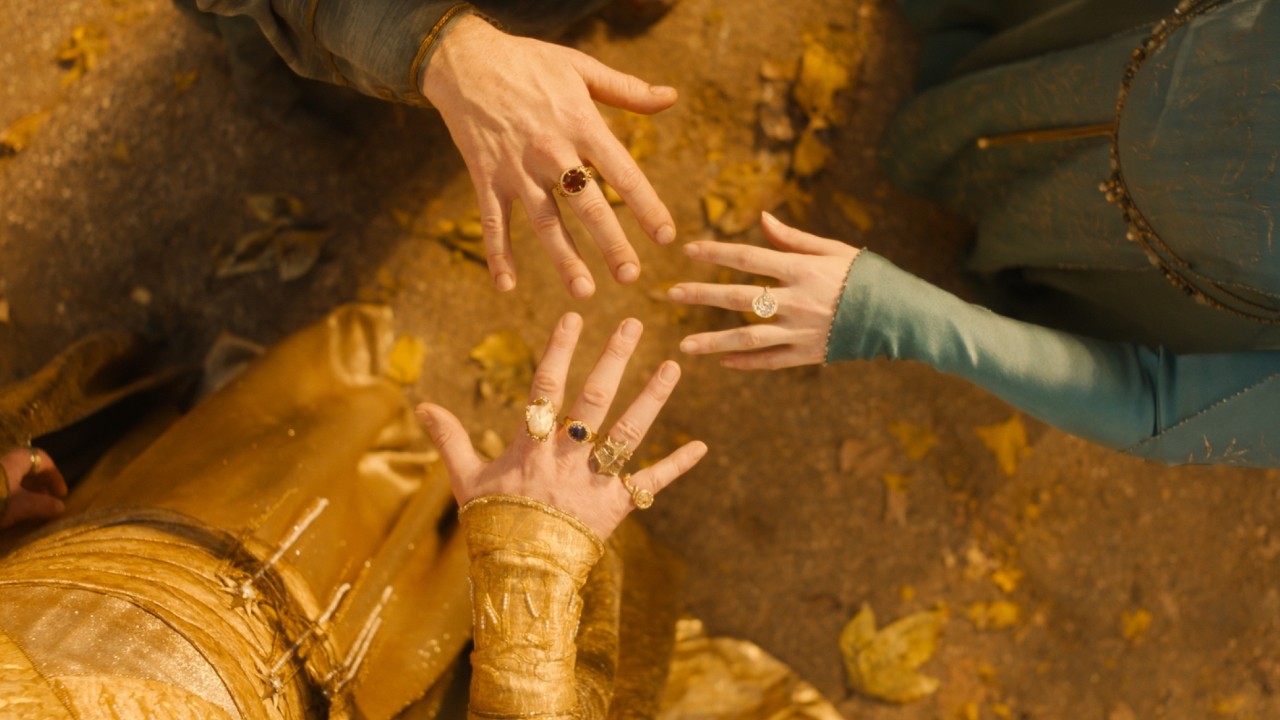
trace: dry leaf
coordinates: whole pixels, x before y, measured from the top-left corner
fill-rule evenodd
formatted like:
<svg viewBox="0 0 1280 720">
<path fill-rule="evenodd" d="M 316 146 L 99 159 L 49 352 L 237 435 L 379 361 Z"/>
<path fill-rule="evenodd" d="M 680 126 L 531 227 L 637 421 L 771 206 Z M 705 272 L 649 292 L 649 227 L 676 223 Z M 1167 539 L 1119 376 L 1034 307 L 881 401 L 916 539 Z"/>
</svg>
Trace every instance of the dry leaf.
<svg viewBox="0 0 1280 720">
<path fill-rule="evenodd" d="M 999 587 L 1001 591 L 1007 594 L 1013 592 L 1016 588 L 1023 575 L 1021 571 L 1011 568 L 1002 568 L 992 573 L 991 580 Z"/>
<path fill-rule="evenodd" d="M 877 631 L 873 611 L 866 603 L 846 627 L 840 637 L 840 646 L 852 687 L 860 694 L 893 703 L 908 703 L 935 693 L 939 684 L 936 679 L 919 674 L 915 671 L 935 653 L 941 633 L 946 623 L 946 614 L 942 611 L 921 612 L 903 618 Z"/>
<path fill-rule="evenodd" d="M 993 454 L 1001 470 L 1007 477 L 1015 476 L 1019 460 L 1030 453 L 1025 428 L 1020 416 L 1015 414 L 1007 422 L 974 428 L 976 433 L 985 445 Z"/>
<path fill-rule="evenodd" d="M 533 352 L 519 335 L 511 331 L 501 331 L 487 336 L 470 352 L 470 358 L 480 364 L 484 372 L 480 385 L 480 395 L 485 398 L 494 398 L 506 403 L 517 403 L 525 400 L 534 370 Z"/>
<path fill-rule="evenodd" d="M 272 243 L 276 230 L 272 229 L 254 231 L 241 236 L 230 250 L 218 260 L 215 275 L 221 278 L 256 272 L 268 269 L 273 265 L 275 258 Z"/>
<path fill-rule="evenodd" d="M 1244 709 L 1248 701 L 1248 696 L 1243 693 L 1238 693 L 1227 697 L 1215 699 L 1211 707 L 1213 712 L 1218 715 L 1235 715 Z"/>
<path fill-rule="evenodd" d="M 884 473 L 883 480 L 886 490 L 884 516 L 885 521 L 900 526 L 907 525 L 908 491 L 911 478 L 893 473 Z"/>
<path fill-rule="evenodd" d="M 67 69 L 61 84 L 66 87 L 81 79 L 83 75 L 93 69 L 102 53 L 106 50 L 108 44 L 104 31 L 92 26 L 82 26 L 74 29 L 71 36 L 60 47 L 56 56 L 58 62 Z"/>
<path fill-rule="evenodd" d="M 851 76 L 848 64 L 817 39 L 807 38 L 801 62 L 799 76 L 794 89 L 794 98 L 811 120 L 811 126 L 815 124 L 826 126 L 828 120 L 835 124 L 840 118 L 836 110 L 835 95 L 850 86 Z"/>
<path fill-rule="evenodd" d="M 273 240 L 276 266 L 281 280 L 287 282 L 297 279 L 308 273 L 319 259 L 323 246 L 333 234 L 331 231 L 320 229 L 289 228 L 278 231 Z"/>
<path fill-rule="evenodd" d="M 802 132 L 793 152 L 792 171 L 797 177 L 806 178 L 815 175 L 823 169 L 832 157 L 833 153 L 830 147 L 817 136 L 818 127 L 811 125 Z"/>
<path fill-rule="evenodd" d="M 785 183 L 783 169 L 779 165 L 767 165 L 759 161 L 738 163 L 724 168 L 703 200 L 709 224 L 725 235 L 738 234 L 752 227 L 758 222 L 761 212 L 775 209 L 785 198 Z"/>
<path fill-rule="evenodd" d="M 971 604 L 966 611 L 966 616 L 975 627 L 982 630 L 998 630 L 1010 628 L 1017 624 L 1021 616 L 1020 606 L 1010 601 L 995 601 L 993 602 L 979 602 Z"/>
<path fill-rule="evenodd" d="M 831 198 L 843 215 L 857 227 L 863 233 L 870 231 L 874 225 L 874 220 L 871 213 L 864 204 L 855 197 L 839 191 L 834 191 Z"/>
<path fill-rule="evenodd" d="M 279 220 L 287 220 L 299 218 L 304 214 L 305 208 L 301 200 L 289 194 L 277 193 L 265 193 L 246 196 L 246 206 L 250 214 L 261 222 L 269 224 Z"/>
<path fill-rule="evenodd" d="M 913 601 L 916 596 L 916 589 L 911 585 L 903 585 L 899 590 L 899 597 L 904 603 Z"/>
<path fill-rule="evenodd" d="M 912 460 L 921 460 L 937 442 L 937 438 L 928 428 L 908 423 L 894 422 L 889 425 L 889 431 L 898 441 L 907 457 Z"/>
<path fill-rule="evenodd" d="M 111 159 L 122 165 L 132 165 L 132 158 L 128 147 L 122 139 L 114 145 L 110 154 Z"/>
<path fill-rule="evenodd" d="M 1151 613 L 1143 608 L 1130 612 L 1125 612 L 1122 616 L 1122 633 L 1126 639 L 1133 643 L 1141 642 L 1149 630 L 1153 617 Z"/>
<path fill-rule="evenodd" d="M 51 114 L 51 110 L 41 110 L 19 118 L 0 134 L 0 158 L 15 155 L 27 146 L 38 130 L 40 126 Z"/>
<path fill-rule="evenodd" d="M 187 90 L 197 81 L 199 74 L 199 70 L 195 70 L 185 73 L 178 73 L 173 75 L 174 89 L 175 94 L 181 94 Z"/>
<path fill-rule="evenodd" d="M 392 380 L 403 385 L 413 385 L 419 380 L 426 353 L 425 343 L 419 338 L 411 335 L 401 335 L 396 341 L 390 354 L 387 376 Z"/>
</svg>

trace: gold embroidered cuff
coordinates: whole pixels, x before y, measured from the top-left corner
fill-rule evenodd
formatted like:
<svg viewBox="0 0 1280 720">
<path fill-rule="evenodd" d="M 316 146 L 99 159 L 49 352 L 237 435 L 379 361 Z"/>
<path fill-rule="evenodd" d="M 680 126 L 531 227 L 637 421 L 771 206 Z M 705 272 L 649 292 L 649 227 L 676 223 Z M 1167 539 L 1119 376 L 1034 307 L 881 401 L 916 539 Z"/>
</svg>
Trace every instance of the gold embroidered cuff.
<svg viewBox="0 0 1280 720">
<path fill-rule="evenodd" d="M 418 95 L 424 99 L 422 92 L 422 77 L 429 57 L 440 39 L 451 23 L 464 15 L 477 13 L 476 9 L 468 2 L 459 2 L 450 7 L 431 29 L 421 42 L 409 68 L 409 80 L 410 86 L 416 89 Z"/>
<path fill-rule="evenodd" d="M 575 674 L 576 652 L 575 637 L 583 606 L 579 593 L 591 569 L 603 554 L 603 542 L 581 522 L 554 508 L 523 497 L 490 496 L 469 502 L 458 515 L 469 546 L 475 650 L 472 654 L 472 675 L 470 710 L 472 717 L 570 717 L 577 705 Z"/>
</svg>

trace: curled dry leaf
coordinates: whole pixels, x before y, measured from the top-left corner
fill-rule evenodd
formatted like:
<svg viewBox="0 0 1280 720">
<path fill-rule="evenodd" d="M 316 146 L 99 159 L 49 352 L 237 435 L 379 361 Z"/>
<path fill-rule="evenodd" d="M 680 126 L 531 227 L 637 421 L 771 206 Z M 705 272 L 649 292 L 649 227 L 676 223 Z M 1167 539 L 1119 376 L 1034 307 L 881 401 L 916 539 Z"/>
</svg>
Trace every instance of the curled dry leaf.
<svg viewBox="0 0 1280 720">
<path fill-rule="evenodd" d="M 484 372 L 479 385 L 479 391 L 482 397 L 488 399 L 493 398 L 508 404 L 523 403 L 532 378 L 535 365 L 532 351 L 520 336 L 512 331 L 501 331 L 487 336 L 470 352 L 469 358 L 480 365 Z"/>
<path fill-rule="evenodd" d="M 761 212 L 775 209 L 785 198 L 784 172 L 779 164 L 759 161 L 738 163 L 725 168 L 702 200 L 708 224 L 724 235 L 735 235 L 753 227 L 758 220 Z"/>
<path fill-rule="evenodd" d="M 947 614 L 941 610 L 922 612 L 907 616 L 877 631 L 875 616 L 869 605 L 864 604 L 859 612 L 846 627 L 840 637 L 840 646 L 852 687 L 857 693 L 888 702 L 902 704 L 918 700 L 935 692 L 940 684 L 937 679 L 916 672 L 936 651 L 940 636 L 947 622 Z"/>
<path fill-rule="evenodd" d="M 29 144 L 41 125 L 51 115 L 51 110 L 45 109 L 20 117 L 9 126 L 0 132 L 0 158 L 12 156 L 23 150 Z"/>
<path fill-rule="evenodd" d="M 975 432 L 986 446 L 993 454 L 1001 471 L 1009 478 L 1016 474 L 1019 461 L 1030 453 L 1025 427 L 1019 415 L 1015 414 L 1006 422 L 985 426 L 976 427 Z"/>
<path fill-rule="evenodd" d="M 100 29 L 92 26 L 82 26 L 74 29 L 71 36 L 60 46 L 56 56 L 57 61 L 67 70 L 62 80 L 62 85 L 66 87 L 76 82 L 95 67 L 100 57 L 105 51 L 108 45 L 105 33 Z"/>
</svg>

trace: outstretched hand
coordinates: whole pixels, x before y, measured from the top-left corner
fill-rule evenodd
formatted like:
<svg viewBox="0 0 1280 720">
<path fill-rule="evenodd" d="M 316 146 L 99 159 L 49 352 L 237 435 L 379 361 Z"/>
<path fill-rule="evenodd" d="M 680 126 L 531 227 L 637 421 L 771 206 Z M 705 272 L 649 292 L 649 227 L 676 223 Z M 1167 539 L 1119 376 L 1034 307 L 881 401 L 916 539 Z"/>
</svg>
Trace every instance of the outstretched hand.
<svg viewBox="0 0 1280 720">
<path fill-rule="evenodd" d="M 27 520 L 39 520 L 51 518 L 61 514 L 66 509 L 63 500 L 69 492 L 65 480 L 50 456 L 41 449 L 17 448 L 0 457 L 0 464 L 4 471 L 3 477 L 8 479 L 8 499 L 4 513 L 0 518 L 0 529 Z"/>
<path fill-rule="evenodd" d="M 697 260 L 779 280 L 780 286 L 769 290 L 777 302 L 776 320 L 723 331 L 694 334 L 682 339 L 680 350 L 694 355 L 730 353 L 721 360 L 723 366 L 739 369 L 775 369 L 821 363 L 826 359 L 828 337 L 844 281 L 859 250 L 836 240 L 821 238 L 785 225 L 770 214 L 763 213 L 761 224 L 766 236 L 779 250 L 773 250 L 742 244 L 711 241 L 694 242 L 686 246 L 686 254 Z M 690 282 L 674 285 L 668 292 L 669 299 L 683 304 L 708 306 L 743 312 L 753 312 L 753 302 L 763 291 L 757 286 Z"/>
<path fill-rule="evenodd" d="M 585 299 L 595 292 L 595 283 L 560 215 L 554 190 L 565 170 L 589 164 L 614 188 L 634 213 L 646 233 L 659 244 L 668 244 L 675 239 L 674 219 L 630 154 L 610 131 L 593 101 L 639 113 L 652 114 L 670 107 L 678 97 L 674 88 L 652 86 L 632 76 L 622 74 L 573 49 L 503 33 L 477 16 L 459 18 L 434 52 L 425 71 L 422 92 L 440 112 L 467 165 L 477 194 L 489 268 L 495 285 L 501 292 L 515 288 L 516 274 L 509 233 L 512 202 L 520 199 L 542 244 L 572 296 Z M 639 260 L 598 184 L 589 181 L 581 193 L 564 199 L 596 241 L 618 283 L 633 283 L 640 275 Z"/>
<path fill-rule="evenodd" d="M 423 404 L 416 409 L 442 455 L 450 475 L 453 492 L 460 506 L 477 497 L 492 495 L 517 495 L 544 502 L 576 517 L 604 540 L 635 506 L 633 494 L 619 477 L 593 470 L 591 460 L 596 451 L 591 442 L 573 439 L 562 421 L 553 423 L 544 442 L 536 439 L 529 433 L 537 427 L 527 423 L 504 453 L 491 463 L 480 459 L 461 423 L 451 412 L 437 405 Z M 593 435 L 604 423 L 627 364 L 638 343 L 643 327 L 637 319 L 627 319 L 615 331 L 565 416 L 580 423 Z M 548 414 L 554 418 L 565 400 L 567 374 L 582 328 L 582 317 L 568 312 L 558 323 L 535 373 L 530 394 L 531 405 L 541 398 L 550 403 Z M 632 448 L 638 447 L 677 384 L 681 373 L 678 363 L 665 361 L 634 400 L 603 436 Z M 706 444 L 694 440 L 628 479 L 633 488 L 656 494 L 695 465 L 707 452 Z"/>
</svg>

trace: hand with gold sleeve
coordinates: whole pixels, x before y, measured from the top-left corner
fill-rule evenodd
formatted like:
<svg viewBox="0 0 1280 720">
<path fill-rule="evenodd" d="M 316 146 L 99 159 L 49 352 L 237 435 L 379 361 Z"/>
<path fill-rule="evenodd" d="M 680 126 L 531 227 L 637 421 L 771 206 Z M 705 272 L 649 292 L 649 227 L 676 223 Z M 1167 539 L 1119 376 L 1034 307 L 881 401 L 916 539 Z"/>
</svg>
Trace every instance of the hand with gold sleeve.
<svg viewBox="0 0 1280 720">
<path fill-rule="evenodd" d="M 60 515 L 65 509 L 63 501 L 68 492 L 66 482 L 50 456 L 42 450 L 33 448 L 17 448 L 0 456 L 0 529 L 23 521 L 48 519 Z"/>
</svg>

